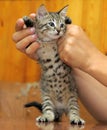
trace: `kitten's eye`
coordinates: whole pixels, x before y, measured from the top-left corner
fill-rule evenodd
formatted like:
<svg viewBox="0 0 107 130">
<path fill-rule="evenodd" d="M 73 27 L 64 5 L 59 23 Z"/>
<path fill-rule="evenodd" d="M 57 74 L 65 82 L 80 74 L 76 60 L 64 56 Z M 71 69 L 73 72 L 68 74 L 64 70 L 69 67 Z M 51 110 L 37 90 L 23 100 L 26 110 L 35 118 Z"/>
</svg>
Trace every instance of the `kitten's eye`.
<svg viewBox="0 0 107 130">
<path fill-rule="evenodd" d="M 56 25 L 52 22 L 51 22 L 48 24 L 52 27 L 54 27 Z"/>
<path fill-rule="evenodd" d="M 63 22 L 60 26 L 62 29 L 64 26 Z"/>
</svg>

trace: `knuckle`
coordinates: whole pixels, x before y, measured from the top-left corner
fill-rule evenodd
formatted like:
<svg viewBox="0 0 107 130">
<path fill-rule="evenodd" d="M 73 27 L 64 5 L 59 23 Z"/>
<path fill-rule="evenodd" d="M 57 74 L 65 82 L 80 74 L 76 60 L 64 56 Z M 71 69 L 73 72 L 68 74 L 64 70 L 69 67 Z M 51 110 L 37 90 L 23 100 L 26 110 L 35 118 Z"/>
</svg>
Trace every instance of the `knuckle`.
<svg viewBox="0 0 107 130">
<path fill-rule="evenodd" d="M 75 31 L 80 31 L 81 29 L 81 27 L 77 25 L 75 25 L 73 26 Z"/>
<path fill-rule="evenodd" d="M 71 46 L 72 45 L 75 43 L 75 37 L 69 37 L 66 39 L 66 43 L 64 47 L 67 51 Z"/>
<path fill-rule="evenodd" d="M 15 42 L 17 42 L 16 36 L 15 32 L 12 36 L 12 40 Z"/>
<path fill-rule="evenodd" d="M 81 27 L 77 25 L 73 25 L 68 31 L 69 34 L 76 36 L 80 35 L 80 33 L 82 29 Z"/>
<path fill-rule="evenodd" d="M 69 44 L 66 44 L 64 48 L 65 55 L 66 54 L 67 54 L 69 50 Z"/>
</svg>

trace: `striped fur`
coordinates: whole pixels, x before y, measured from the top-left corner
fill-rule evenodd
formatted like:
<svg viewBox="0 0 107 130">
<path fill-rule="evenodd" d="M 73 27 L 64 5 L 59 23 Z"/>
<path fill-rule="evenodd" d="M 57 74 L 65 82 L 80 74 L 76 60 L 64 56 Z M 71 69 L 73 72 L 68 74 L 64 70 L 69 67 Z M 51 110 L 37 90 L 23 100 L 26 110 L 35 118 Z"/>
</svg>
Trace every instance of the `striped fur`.
<svg viewBox="0 0 107 130">
<path fill-rule="evenodd" d="M 37 51 L 38 59 L 42 69 L 42 74 L 40 82 L 40 86 L 42 97 L 43 102 L 42 103 L 42 115 L 37 118 L 36 120 L 40 122 L 48 122 L 56 120 L 61 118 L 62 114 L 65 113 L 69 118 L 71 123 L 76 124 L 84 124 L 85 122 L 84 120 L 80 118 L 79 113 L 79 108 L 77 100 L 78 98 L 77 90 L 74 79 L 72 73 L 72 69 L 63 62 L 60 59 L 57 49 L 57 40 L 62 36 L 63 36 L 66 31 L 66 21 L 65 23 L 66 18 L 66 14 L 68 6 L 64 7 L 63 9 L 58 12 L 50 13 L 49 14 L 45 7 L 44 5 L 40 6 L 37 12 L 37 17 L 36 15 L 35 21 L 29 21 L 33 23 L 33 25 L 36 29 L 36 33 L 38 37 L 37 41 L 39 42 L 41 46 L 39 50 Z M 26 105 L 30 106 L 34 106 L 35 103 L 29 105 L 29 103 Z M 25 22 L 27 21 L 24 18 Z"/>
</svg>

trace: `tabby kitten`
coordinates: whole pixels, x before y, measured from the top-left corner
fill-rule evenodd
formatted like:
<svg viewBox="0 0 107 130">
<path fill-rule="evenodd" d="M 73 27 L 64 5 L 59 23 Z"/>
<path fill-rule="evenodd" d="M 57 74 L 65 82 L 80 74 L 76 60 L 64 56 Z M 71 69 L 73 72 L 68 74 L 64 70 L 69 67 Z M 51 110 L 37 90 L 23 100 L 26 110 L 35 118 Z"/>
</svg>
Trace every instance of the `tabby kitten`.
<svg viewBox="0 0 107 130">
<path fill-rule="evenodd" d="M 39 108 L 42 112 L 42 115 L 35 119 L 39 122 L 48 122 L 58 120 L 60 119 L 63 113 L 67 114 L 70 120 L 71 124 L 79 124 L 81 125 L 85 123 L 85 121 L 79 117 L 79 107 L 77 101 L 78 96 L 77 91 L 77 90 L 73 76 L 72 74 L 71 76 L 71 68 L 62 61 L 61 61 L 58 53 L 57 42 L 60 37 L 63 36 L 66 31 L 66 24 L 67 24 L 71 23 L 70 19 L 66 16 L 66 11 L 67 13 L 68 5 L 63 8 L 58 12 L 48 12 L 45 7 L 44 5 L 41 5 L 37 11 L 37 14 L 35 20 L 32 20 L 28 17 L 24 17 L 25 24 L 28 26 L 34 26 L 36 30 L 37 38 L 37 42 L 41 43 L 40 44 L 40 47 L 37 52 L 38 58 L 38 60 L 41 66 L 42 70 L 42 74 L 40 82 L 40 86 L 42 98 L 43 101 L 41 105 L 37 102 L 34 102 L 26 104 L 25 107 L 35 106 Z"/>
</svg>

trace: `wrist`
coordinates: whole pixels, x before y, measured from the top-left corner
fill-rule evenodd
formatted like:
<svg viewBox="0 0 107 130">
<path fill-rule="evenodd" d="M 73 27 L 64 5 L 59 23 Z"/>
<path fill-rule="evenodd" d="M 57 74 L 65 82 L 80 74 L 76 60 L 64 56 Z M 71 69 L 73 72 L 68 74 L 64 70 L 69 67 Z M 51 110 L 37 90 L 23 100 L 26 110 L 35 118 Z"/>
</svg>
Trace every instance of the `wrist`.
<svg viewBox="0 0 107 130">
<path fill-rule="evenodd" d="M 105 57 L 107 56 L 103 55 L 100 51 L 94 51 L 96 52 L 92 53 L 91 54 L 88 58 L 86 63 L 85 64 L 82 68 L 82 70 L 90 74 L 91 73 L 92 73 L 99 67 L 103 67 L 101 66 L 105 63 L 102 63 L 105 61 Z"/>
</svg>

